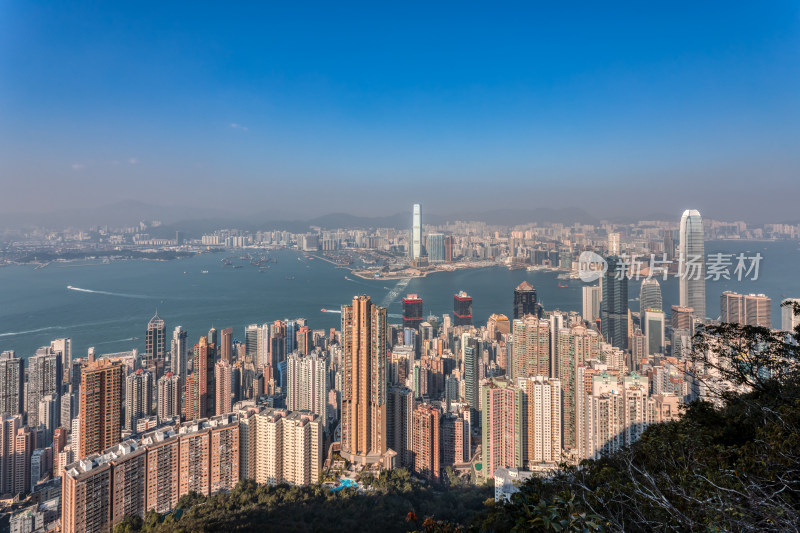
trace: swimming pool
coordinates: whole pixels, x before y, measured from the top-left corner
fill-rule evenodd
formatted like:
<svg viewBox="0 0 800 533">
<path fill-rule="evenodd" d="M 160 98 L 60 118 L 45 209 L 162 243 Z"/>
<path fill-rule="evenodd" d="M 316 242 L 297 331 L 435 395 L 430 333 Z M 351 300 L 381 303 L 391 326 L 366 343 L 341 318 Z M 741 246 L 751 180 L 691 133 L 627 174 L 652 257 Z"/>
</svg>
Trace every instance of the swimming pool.
<svg viewBox="0 0 800 533">
<path fill-rule="evenodd" d="M 332 488 L 329 490 L 336 492 L 340 491 L 347 487 L 351 488 L 355 488 L 359 485 L 355 481 L 348 478 L 340 478 L 340 485 Z"/>
</svg>

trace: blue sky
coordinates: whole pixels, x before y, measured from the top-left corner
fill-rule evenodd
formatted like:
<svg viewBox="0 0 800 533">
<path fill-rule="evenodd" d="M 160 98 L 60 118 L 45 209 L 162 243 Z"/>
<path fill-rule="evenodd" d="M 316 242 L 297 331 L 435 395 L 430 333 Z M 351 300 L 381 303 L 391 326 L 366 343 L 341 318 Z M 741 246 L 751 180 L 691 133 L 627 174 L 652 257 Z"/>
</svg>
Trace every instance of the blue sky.
<svg viewBox="0 0 800 533">
<path fill-rule="evenodd" d="M 428 2 L 378 3 L 293 3 L 259 6 L 166 2 L 73 6 L 63 3 L 0 1 L 0 210 L 37 211 L 134 200 L 163 205 L 208 203 L 218 209 L 302 216 L 321 212 L 392 213 L 420 200 L 429 212 L 447 214 L 463 209 L 580 206 L 597 215 L 671 213 L 695 206 L 712 217 L 780 220 L 797 219 L 796 203 L 800 190 L 800 6 L 797 2 L 743 3 L 577 3 L 556 7 L 526 3 Z"/>
</svg>

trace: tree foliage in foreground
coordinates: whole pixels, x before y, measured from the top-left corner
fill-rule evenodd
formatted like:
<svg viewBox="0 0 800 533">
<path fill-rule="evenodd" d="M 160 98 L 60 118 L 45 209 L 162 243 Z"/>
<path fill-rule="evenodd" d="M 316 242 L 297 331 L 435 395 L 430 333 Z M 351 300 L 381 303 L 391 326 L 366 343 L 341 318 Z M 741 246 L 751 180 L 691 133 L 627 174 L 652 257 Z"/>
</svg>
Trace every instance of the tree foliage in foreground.
<svg viewBox="0 0 800 533">
<path fill-rule="evenodd" d="M 143 521 L 129 517 L 115 528 L 115 532 L 139 532 L 298 531 L 302 532 L 355 531 L 406 532 L 410 528 L 406 521 L 409 512 L 446 521 L 470 521 L 473 516 L 484 509 L 484 501 L 492 496 L 492 488 L 468 486 L 460 488 L 436 490 L 413 479 L 405 469 L 399 469 L 384 474 L 372 483 L 373 491 L 361 494 L 349 487 L 336 493 L 322 487 L 261 486 L 250 480 L 243 480 L 229 493 L 222 493 L 208 498 L 195 494 L 187 495 L 180 499 L 176 510 L 166 514 L 148 513 Z"/>
</svg>

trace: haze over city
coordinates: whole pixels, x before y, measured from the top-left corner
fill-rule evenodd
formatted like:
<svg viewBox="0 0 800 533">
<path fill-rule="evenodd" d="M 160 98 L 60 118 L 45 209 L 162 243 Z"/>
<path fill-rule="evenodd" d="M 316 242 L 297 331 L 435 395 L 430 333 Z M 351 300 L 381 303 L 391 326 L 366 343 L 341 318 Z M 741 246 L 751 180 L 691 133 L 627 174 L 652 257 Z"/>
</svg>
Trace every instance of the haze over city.
<svg viewBox="0 0 800 533">
<path fill-rule="evenodd" d="M 570 9 L 517 4 L 492 7 L 471 3 L 405 4 L 401 7 L 327 4 L 222 8 L 202 5 L 87 6 L 4 3 L 0 10 L 0 209 L 8 216 L 139 202 L 164 207 L 202 205 L 210 212 L 292 220 L 335 212 L 372 216 L 399 213 L 423 196 L 427 213 L 443 215 L 508 208 L 577 207 L 596 217 L 674 215 L 691 206 L 712 218 L 758 222 L 796 222 L 796 199 L 800 191 L 800 103 L 797 98 L 800 58 L 800 19 L 796 2 L 774 2 L 768 11 L 742 2 L 720 6 L 631 4 L 613 12 L 604 5 Z"/>
</svg>

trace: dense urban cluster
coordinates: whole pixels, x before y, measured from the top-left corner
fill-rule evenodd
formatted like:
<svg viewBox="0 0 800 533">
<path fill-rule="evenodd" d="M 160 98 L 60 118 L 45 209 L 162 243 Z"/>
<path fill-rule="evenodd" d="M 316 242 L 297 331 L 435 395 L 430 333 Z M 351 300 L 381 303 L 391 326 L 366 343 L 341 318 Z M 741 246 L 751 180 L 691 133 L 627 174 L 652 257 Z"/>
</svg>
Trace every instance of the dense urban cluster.
<svg viewBox="0 0 800 533">
<path fill-rule="evenodd" d="M 25 360 L 10 350 L 0 354 L 0 490 L 11 515 L 11 531 L 107 531 L 131 517 L 170 513 L 183 497 L 210 496 L 235 490 L 242 479 L 261 485 L 317 486 L 332 492 L 343 490 L 374 491 L 373 481 L 403 467 L 417 480 L 436 486 L 493 482 L 497 502 L 508 501 L 526 478 L 554 476 L 561 467 L 612 455 L 637 442 L 648 426 L 679 419 L 683 406 L 697 399 L 719 401 L 706 385 L 718 370 L 696 362 L 695 332 L 714 325 L 705 308 L 705 265 L 696 278 L 680 277 L 680 304 L 664 311 L 659 277 L 650 272 L 640 289 L 638 309 L 629 309 L 628 276 L 615 268 L 629 252 L 644 250 L 671 258 L 703 253 L 706 229 L 697 211 L 685 212 L 675 233 L 670 225 L 657 225 L 624 235 L 608 231 L 603 242 L 570 228 L 510 232 L 502 249 L 513 265 L 554 265 L 576 274 L 581 250 L 601 252 L 609 268 L 584 288 L 582 310 L 544 309 L 531 283 L 506 288 L 514 315 L 492 314 L 485 325 L 473 323 L 472 297 L 464 291 L 453 294 L 453 315 L 423 316 L 423 295 L 409 294 L 402 299 L 403 317 L 396 323 L 365 294 L 341 306 L 341 329 L 320 330 L 303 318 L 249 325 L 241 333 L 227 328 L 190 335 L 180 324 L 170 328 L 157 313 L 145 326 L 145 352 L 72 354 L 71 338 L 56 339 Z M 414 207 L 411 232 L 370 236 L 365 247 L 397 246 L 408 253 L 407 263 L 418 269 L 464 256 L 496 258 L 494 241 L 488 244 L 464 225 L 458 235 L 445 228 L 424 235 L 419 206 Z M 770 299 L 763 295 L 744 295 L 727 291 L 719 302 L 721 323 L 772 328 Z M 302 248 L 336 252 L 353 234 L 303 234 Z M 248 246 L 253 235 L 214 235 L 202 237 L 202 246 Z M 787 306 L 780 330 L 793 331 L 798 319 Z M 552 246 L 529 243 L 547 235 Z M 730 382 L 731 389 L 746 391 L 746 386 Z M 282 245 L 297 236 L 279 236 Z"/>
</svg>

